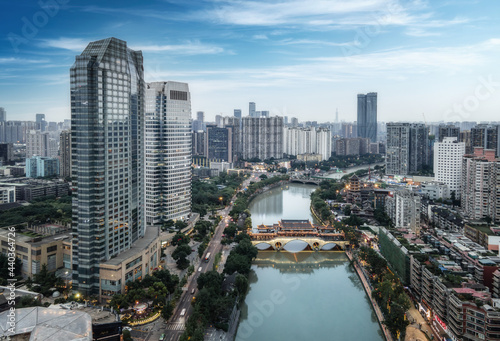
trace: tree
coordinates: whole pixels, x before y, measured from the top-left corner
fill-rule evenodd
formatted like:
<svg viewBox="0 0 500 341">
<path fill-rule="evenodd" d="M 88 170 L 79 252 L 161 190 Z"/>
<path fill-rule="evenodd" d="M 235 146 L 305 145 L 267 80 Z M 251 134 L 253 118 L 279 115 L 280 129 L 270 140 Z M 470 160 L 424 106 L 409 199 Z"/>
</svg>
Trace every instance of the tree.
<svg viewBox="0 0 500 341">
<path fill-rule="evenodd" d="M 234 237 L 236 234 L 237 230 L 237 226 L 234 224 L 230 224 L 229 226 L 224 229 L 224 233 L 226 236 L 227 237 L 234 238 Z M 247 219 L 249 219 L 248 217 Z"/>
<path fill-rule="evenodd" d="M 129 307 L 130 303 L 127 298 L 127 295 L 121 294 L 117 294 L 113 296 L 110 302 L 110 306 L 114 308 L 116 311 L 120 311 L 121 308 L 125 309 Z"/>
<path fill-rule="evenodd" d="M 168 302 L 163 308 L 161 312 L 161 314 L 162 318 L 166 321 L 172 316 L 174 308 L 174 305 L 171 303 L 173 302 Z"/>
<path fill-rule="evenodd" d="M 190 238 L 186 235 L 182 233 L 177 233 L 172 239 L 172 245 L 176 246 L 179 245 L 183 244 L 187 244 L 190 242 Z"/>
<path fill-rule="evenodd" d="M 188 225 L 187 223 L 181 220 L 177 220 L 175 223 L 175 227 L 179 230 L 181 230 L 187 227 Z"/>
<path fill-rule="evenodd" d="M 122 332 L 123 336 L 123 340 L 126 341 L 133 341 L 133 337 L 132 339 L 131 334 L 129 330 L 123 330 Z"/>
<path fill-rule="evenodd" d="M 238 274 L 236 277 L 235 281 L 235 285 L 238 292 L 241 297 L 244 297 L 248 289 L 249 284 L 248 283 L 248 279 L 244 275 Z"/>
</svg>

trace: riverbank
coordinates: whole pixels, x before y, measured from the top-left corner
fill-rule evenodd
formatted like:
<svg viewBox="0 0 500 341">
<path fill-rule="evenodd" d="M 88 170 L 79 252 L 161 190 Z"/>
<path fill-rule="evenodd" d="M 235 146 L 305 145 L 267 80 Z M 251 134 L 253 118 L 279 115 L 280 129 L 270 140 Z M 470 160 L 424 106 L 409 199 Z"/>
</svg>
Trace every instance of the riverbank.
<svg viewBox="0 0 500 341">
<path fill-rule="evenodd" d="M 346 255 L 354 266 L 354 268 L 364 287 L 366 294 L 370 301 L 374 311 L 377 317 L 378 322 L 384 334 L 386 341 L 393 341 L 391 334 L 387 329 L 384 323 L 383 324 L 384 318 L 382 312 L 379 307 L 377 303 L 373 300 L 372 295 L 372 291 L 371 286 L 369 282 L 365 276 L 363 271 L 356 261 L 353 261 L 353 257 L 350 252 L 346 251 Z"/>
</svg>

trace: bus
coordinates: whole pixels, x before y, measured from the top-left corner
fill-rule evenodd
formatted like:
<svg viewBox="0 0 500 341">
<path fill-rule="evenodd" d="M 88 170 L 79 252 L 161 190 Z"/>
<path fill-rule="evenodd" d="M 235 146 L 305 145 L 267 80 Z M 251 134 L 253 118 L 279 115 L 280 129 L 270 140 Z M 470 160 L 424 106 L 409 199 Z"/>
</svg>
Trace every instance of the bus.
<svg viewBox="0 0 500 341">
<path fill-rule="evenodd" d="M 184 310 L 183 308 L 180 314 L 181 318 L 183 316 L 185 316 L 186 311 L 185 307 Z"/>
<path fill-rule="evenodd" d="M 209 254 L 208 252 L 205 258 L 205 262 L 208 262 L 211 254 L 210 255 L 210 251 Z"/>
</svg>

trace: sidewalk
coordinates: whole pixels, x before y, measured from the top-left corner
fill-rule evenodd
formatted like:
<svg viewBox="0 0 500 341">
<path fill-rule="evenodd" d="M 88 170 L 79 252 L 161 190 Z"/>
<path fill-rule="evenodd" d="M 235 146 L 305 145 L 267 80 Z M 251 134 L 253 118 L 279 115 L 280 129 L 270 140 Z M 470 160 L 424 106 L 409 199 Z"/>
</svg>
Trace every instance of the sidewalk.
<svg viewBox="0 0 500 341">
<path fill-rule="evenodd" d="M 371 303 L 378 320 L 381 328 L 387 341 L 394 341 L 391 334 L 383 323 L 384 319 L 383 315 L 378 305 L 372 298 L 372 291 L 368 281 L 365 277 L 357 262 L 353 262 L 354 266 L 358 276 L 361 280 L 368 297 Z M 346 254 L 352 262 L 352 256 L 350 252 L 346 251 Z"/>
</svg>

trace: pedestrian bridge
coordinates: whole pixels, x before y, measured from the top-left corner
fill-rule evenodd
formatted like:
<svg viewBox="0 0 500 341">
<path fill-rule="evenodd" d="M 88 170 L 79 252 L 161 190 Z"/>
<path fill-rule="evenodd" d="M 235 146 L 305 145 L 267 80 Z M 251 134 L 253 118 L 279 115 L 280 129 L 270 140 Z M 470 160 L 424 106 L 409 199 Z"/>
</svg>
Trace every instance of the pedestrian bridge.
<svg viewBox="0 0 500 341">
<path fill-rule="evenodd" d="M 292 182 L 306 184 L 318 185 L 320 184 L 322 180 L 321 179 L 307 178 L 297 178 L 291 177 L 288 182 Z"/>
<path fill-rule="evenodd" d="M 267 244 L 275 250 L 278 251 L 283 250 L 287 244 L 293 241 L 301 241 L 307 243 L 311 250 L 318 251 L 323 249 L 334 250 L 345 250 L 349 243 L 348 241 L 344 240 L 335 240 L 327 238 L 323 239 L 318 237 L 278 237 L 271 239 L 255 239 L 251 241 L 254 246 L 265 244 Z"/>
</svg>

